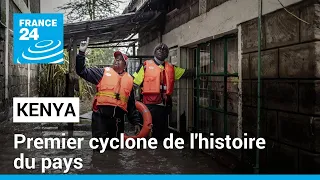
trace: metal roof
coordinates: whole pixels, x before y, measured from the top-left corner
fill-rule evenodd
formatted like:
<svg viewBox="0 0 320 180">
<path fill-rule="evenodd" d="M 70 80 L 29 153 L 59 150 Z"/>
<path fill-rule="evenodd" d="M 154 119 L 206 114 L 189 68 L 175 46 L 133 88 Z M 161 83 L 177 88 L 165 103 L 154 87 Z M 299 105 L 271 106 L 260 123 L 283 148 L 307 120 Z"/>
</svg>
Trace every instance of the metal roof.
<svg viewBox="0 0 320 180">
<path fill-rule="evenodd" d="M 154 11 L 148 11 L 146 12 L 140 12 L 124 14 L 100 20 L 88 21 L 73 23 L 65 24 L 64 29 L 64 44 L 65 48 L 70 47 L 73 41 L 78 44 L 82 41 L 86 40 L 87 37 L 90 37 L 90 45 L 100 45 L 113 43 L 117 43 L 118 46 L 120 42 L 137 41 L 131 39 L 134 35 L 147 29 L 147 27 L 153 26 L 157 19 L 160 17 L 161 13 Z"/>
</svg>

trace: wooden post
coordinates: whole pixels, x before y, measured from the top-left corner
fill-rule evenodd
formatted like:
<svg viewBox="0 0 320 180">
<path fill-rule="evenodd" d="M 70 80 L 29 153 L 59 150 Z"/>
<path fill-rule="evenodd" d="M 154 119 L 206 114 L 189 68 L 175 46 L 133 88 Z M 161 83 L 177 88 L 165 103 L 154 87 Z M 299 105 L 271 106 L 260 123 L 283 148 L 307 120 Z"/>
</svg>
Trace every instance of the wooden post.
<svg viewBox="0 0 320 180">
<path fill-rule="evenodd" d="M 77 74 L 76 73 L 76 64 L 77 48 L 77 44 L 75 43 L 73 43 L 73 56 L 72 67 L 71 72 L 73 76 L 74 84 L 74 90 L 78 92 L 81 91 L 79 89 L 79 78 Z M 80 93 L 76 93 L 78 94 Z"/>
<path fill-rule="evenodd" d="M 136 47 L 134 43 L 132 47 L 133 49 L 133 56 L 136 56 Z"/>
<path fill-rule="evenodd" d="M 67 93 L 69 97 L 74 97 L 75 95 L 75 90 L 79 90 L 79 86 L 78 79 L 75 72 L 76 58 L 77 50 L 77 46 L 74 40 L 73 39 L 72 46 L 72 47 L 69 52 L 69 68 L 68 79 L 67 84 L 68 82 L 68 91 Z M 74 124 L 72 123 L 68 123 L 68 136 L 71 137 L 73 136 L 74 126 Z"/>
</svg>

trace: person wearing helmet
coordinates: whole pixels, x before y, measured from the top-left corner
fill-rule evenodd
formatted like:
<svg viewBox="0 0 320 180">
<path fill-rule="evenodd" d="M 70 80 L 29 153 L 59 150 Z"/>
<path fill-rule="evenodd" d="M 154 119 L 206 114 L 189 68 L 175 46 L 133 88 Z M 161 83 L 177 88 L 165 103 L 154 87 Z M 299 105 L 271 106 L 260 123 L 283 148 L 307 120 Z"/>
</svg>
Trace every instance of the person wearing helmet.
<svg viewBox="0 0 320 180">
<path fill-rule="evenodd" d="M 126 115 L 130 123 L 134 125 L 136 133 L 140 132 L 141 126 L 140 121 L 141 123 L 140 115 L 135 106 L 135 101 L 133 91 L 133 79 L 131 75 L 125 71 L 128 63 L 128 57 L 119 51 L 114 52 L 114 61 L 112 67 L 98 68 L 87 68 L 85 64 L 85 58 L 86 52 L 89 42 L 89 37 L 87 40 L 80 43 L 79 52 L 76 57 L 76 72 L 79 76 L 87 81 L 96 85 L 97 91 L 93 102 L 92 125 L 91 123 L 92 131 L 92 138 L 120 138 L 120 134 L 124 132 L 124 119 Z M 97 144 L 101 148 L 100 144 Z"/>
<path fill-rule="evenodd" d="M 191 77 L 195 75 L 195 69 L 187 70 L 173 65 L 166 61 L 169 54 L 169 49 L 166 44 L 160 43 L 155 47 L 154 52 L 154 58 L 150 60 L 145 61 L 136 71 L 133 75 L 134 79 L 134 85 L 136 89 L 142 86 L 142 101 L 148 108 L 151 113 L 153 126 L 151 136 L 161 141 L 168 136 L 169 129 L 168 128 L 168 116 L 171 112 L 172 108 L 172 100 L 171 96 L 174 90 L 174 82 L 184 77 Z"/>
</svg>

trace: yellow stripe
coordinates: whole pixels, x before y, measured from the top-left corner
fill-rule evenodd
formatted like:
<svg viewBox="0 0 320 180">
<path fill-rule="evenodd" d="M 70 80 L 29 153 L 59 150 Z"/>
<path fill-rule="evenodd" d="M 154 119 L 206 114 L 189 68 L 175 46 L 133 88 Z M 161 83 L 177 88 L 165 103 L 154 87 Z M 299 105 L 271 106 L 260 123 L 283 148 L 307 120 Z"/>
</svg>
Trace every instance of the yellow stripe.
<svg viewBox="0 0 320 180">
<path fill-rule="evenodd" d="M 120 96 L 120 100 L 124 102 L 128 102 L 128 98 L 123 96 Z"/>
<path fill-rule="evenodd" d="M 115 98 L 115 96 L 116 98 L 115 93 L 111 92 L 97 92 L 96 95 L 99 96 L 106 96 Z"/>
<path fill-rule="evenodd" d="M 105 96 L 113 98 L 116 98 L 116 94 L 111 92 L 99 92 L 95 94 L 98 96 Z M 130 98 L 123 96 L 120 95 L 119 97 L 121 101 L 126 102 L 128 102 L 128 99 Z"/>
<path fill-rule="evenodd" d="M 185 71 L 185 69 L 178 67 L 175 66 L 174 68 L 175 74 L 175 80 L 179 80 L 181 78 Z"/>
<path fill-rule="evenodd" d="M 139 86 L 142 84 L 144 77 L 144 67 L 142 66 L 138 72 L 137 74 L 136 71 L 133 75 L 134 79 L 133 83 L 134 81 L 134 85 L 135 84 Z"/>
</svg>

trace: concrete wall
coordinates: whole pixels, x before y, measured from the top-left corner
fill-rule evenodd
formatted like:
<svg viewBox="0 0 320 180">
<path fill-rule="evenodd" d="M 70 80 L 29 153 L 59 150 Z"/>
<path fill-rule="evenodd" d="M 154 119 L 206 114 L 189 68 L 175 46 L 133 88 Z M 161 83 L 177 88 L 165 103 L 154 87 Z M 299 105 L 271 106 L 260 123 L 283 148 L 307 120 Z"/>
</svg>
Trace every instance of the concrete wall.
<svg viewBox="0 0 320 180">
<path fill-rule="evenodd" d="M 261 135 L 267 139 L 268 148 L 261 152 L 261 171 L 271 173 L 320 173 L 319 165 L 320 151 L 320 119 L 315 116 L 319 115 L 319 95 L 320 91 L 319 87 L 320 35 L 320 5 L 318 1 L 308 0 L 287 8 L 293 13 L 309 23 L 309 25 L 295 18 L 284 10 L 280 10 L 262 17 L 262 51 L 261 64 L 262 68 L 261 75 L 262 80 L 261 85 L 261 104 L 262 108 L 261 115 Z M 242 30 L 242 58 L 243 116 L 243 131 L 248 132 L 250 136 L 256 136 L 257 104 L 257 35 L 257 19 L 255 19 L 241 24 Z M 243 156 L 253 164 L 255 161 L 255 151 L 245 151 Z"/>
<path fill-rule="evenodd" d="M 140 55 L 153 55 L 154 48 L 157 46 L 160 41 L 157 37 L 156 39 L 148 43 L 147 45 L 139 47 L 137 51 L 137 54 Z"/>
<path fill-rule="evenodd" d="M 30 6 L 32 12 L 40 12 L 40 0 L 34 0 L 30 1 L 30 2 L 29 8 L 24 0 L 9 0 L 9 19 L 8 23 L 6 23 L 6 10 L 5 1 L 1 1 L 1 22 L 8 25 L 9 29 L 7 30 L 8 38 L 8 61 L 6 61 L 6 28 L 4 27 L 0 28 L 0 85 L 1 83 L 0 92 L 0 121 L 4 121 L 11 117 L 12 109 L 12 103 L 13 97 L 17 97 L 22 96 L 26 97 L 29 96 L 38 96 L 38 67 L 35 65 L 13 65 L 13 35 L 12 31 L 13 25 L 13 13 L 30 12 Z M 6 76 L 8 80 L 6 86 Z M 8 71 L 6 73 L 6 67 Z M 7 91 L 7 97 L 5 96 Z"/>
<path fill-rule="evenodd" d="M 319 107 L 319 82 L 320 31 L 319 27 L 320 11 L 319 1 L 313 0 L 282 0 L 283 5 L 290 11 L 310 24 L 306 24 L 287 13 L 277 1 L 263 1 L 262 56 L 262 101 L 261 124 L 261 135 L 267 139 L 268 150 L 261 151 L 261 172 L 302 173 L 319 173 L 320 143 Z M 213 39 L 222 34 L 234 31 L 239 29 L 239 54 L 238 54 L 240 74 L 240 99 L 239 103 L 240 109 L 238 126 L 251 136 L 256 136 L 257 104 L 257 44 L 258 30 L 257 26 L 258 6 L 258 0 L 230 0 L 220 4 L 209 11 L 169 31 L 162 36 L 162 41 L 170 47 L 176 46 L 181 47 L 192 47 L 198 43 Z M 140 47 L 139 54 L 151 54 L 156 43 L 160 41 L 157 37 Z M 242 152 L 242 158 L 253 166 L 255 162 L 255 150 Z M 187 59 L 180 54 L 181 62 Z"/>
</svg>

